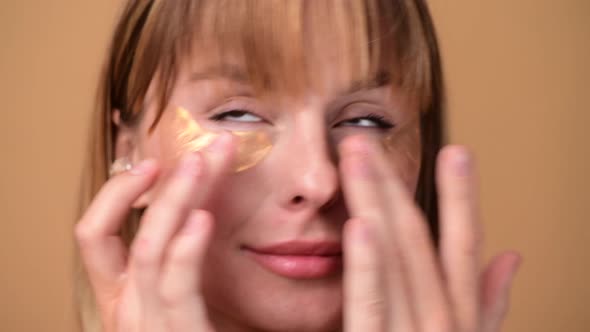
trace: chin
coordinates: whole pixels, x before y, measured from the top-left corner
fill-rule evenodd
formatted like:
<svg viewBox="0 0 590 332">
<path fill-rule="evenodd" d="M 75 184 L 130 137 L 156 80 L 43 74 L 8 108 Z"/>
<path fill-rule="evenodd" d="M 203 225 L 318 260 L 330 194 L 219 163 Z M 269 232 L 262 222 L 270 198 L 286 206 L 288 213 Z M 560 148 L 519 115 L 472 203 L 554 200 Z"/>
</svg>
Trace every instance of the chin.
<svg viewBox="0 0 590 332">
<path fill-rule="evenodd" d="M 233 273 L 223 273 L 213 268 L 208 272 L 204 282 L 204 294 L 213 324 L 222 331 L 293 332 L 297 331 L 316 332 L 335 332 L 341 330 L 342 318 L 342 287 L 341 274 L 335 275 L 329 278 L 312 280 L 296 280 L 280 277 L 258 269 Z"/>
<path fill-rule="evenodd" d="M 262 297 L 257 305 L 259 311 L 251 313 L 256 316 L 257 321 L 264 324 L 264 329 L 268 331 L 298 331 L 321 332 L 334 332 L 340 330 L 342 309 L 342 302 L 340 286 L 322 285 L 301 285 L 288 290 L 284 290 L 276 289 L 273 296 Z"/>
</svg>

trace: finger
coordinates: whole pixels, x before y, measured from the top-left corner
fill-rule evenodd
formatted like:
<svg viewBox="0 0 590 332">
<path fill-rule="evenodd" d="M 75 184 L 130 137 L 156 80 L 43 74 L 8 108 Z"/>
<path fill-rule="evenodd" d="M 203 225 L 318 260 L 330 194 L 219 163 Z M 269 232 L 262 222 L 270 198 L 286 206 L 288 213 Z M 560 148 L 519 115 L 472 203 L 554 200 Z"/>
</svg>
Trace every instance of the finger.
<svg viewBox="0 0 590 332">
<path fill-rule="evenodd" d="M 390 205 L 383 192 L 383 187 L 379 184 L 382 180 L 374 166 L 367 137 L 351 137 L 343 142 L 340 147 L 341 163 L 340 169 L 342 174 L 344 194 L 349 212 L 352 217 L 362 220 L 368 224 L 375 233 L 376 248 L 380 251 L 378 257 L 386 275 L 384 279 L 383 293 L 386 294 L 389 311 L 387 315 L 389 321 L 388 325 L 395 330 L 412 331 L 414 325 L 412 316 L 410 298 L 407 279 L 402 270 L 399 251 L 391 225 L 391 215 L 389 211 Z"/>
<path fill-rule="evenodd" d="M 383 266 L 380 262 L 378 250 L 369 223 L 358 218 L 347 221 L 344 232 L 345 260 L 344 287 L 344 321 L 345 331 L 387 331 L 388 306 L 383 277 Z"/>
<path fill-rule="evenodd" d="M 124 272 L 126 263 L 126 249 L 118 234 L 122 223 L 130 212 L 133 202 L 152 186 L 158 174 L 158 167 L 155 161 L 147 160 L 134 167 L 131 171 L 118 175 L 107 182 L 99 192 L 77 225 L 75 231 L 76 238 L 80 248 L 81 257 L 91 282 L 95 287 L 109 284 L 119 279 L 120 275 Z"/>
<path fill-rule="evenodd" d="M 439 195 L 441 240 L 440 251 L 443 272 L 456 324 L 459 331 L 475 331 L 480 324 L 479 277 L 481 242 L 481 227 L 478 216 L 476 180 L 476 173 L 469 152 L 461 146 L 448 146 L 440 152 L 437 164 L 437 184 Z"/>
<path fill-rule="evenodd" d="M 340 146 L 341 165 L 340 169 L 343 181 L 343 188 L 347 206 L 352 216 L 360 218 L 372 224 L 377 230 L 381 234 L 389 229 L 387 222 L 384 222 L 386 210 L 381 188 L 375 184 L 380 180 L 376 171 L 370 161 L 370 155 L 371 151 L 368 147 L 368 138 L 357 136 L 346 139 Z"/>
<path fill-rule="evenodd" d="M 522 259 L 518 253 L 508 252 L 496 256 L 488 266 L 484 272 L 482 278 L 483 279 L 481 293 L 481 298 L 483 310 L 483 332 L 499 332 L 509 308 L 509 300 L 513 279 L 521 264 Z"/>
<path fill-rule="evenodd" d="M 221 174 L 227 171 L 230 164 L 232 152 L 232 136 L 227 134 L 219 137 L 209 149 L 217 152 L 215 158 L 209 158 L 208 165 L 200 152 L 186 155 L 172 175 L 145 212 L 139 232 L 132 244 L 130 261 L 132 277 L 138 282 L 139 288 L 145 290 L 145 296 L 153 296 L 153 291 L 157 285 L 165 253 L 170 240 L 184 222 L 192 210 L 200 207 L 208 199 L 209 193 L 219 180 Z"/>
<path fill-rule="evenodd" d="M 381 188 L 379 191 L 383 197 L 381 201 L 385 200 L 391 228 L 389 235 L 393 238 L 398 249 L 401 263 L 401 269 L 407 283 L 409 298 L 406 302 L 412 306 L 409 311 L 414 318 L 413 322 L 423 331 L 446 331 L 451 330 L 453 326 L 447 299 L 443 285 L 438 261 L 430 234 L 429 227 L 422 212 L 414 201 L 413 195 L 394 167 L 386 156 L 382 147 L 374 142 L 369 142 L 370 156 L 368 160 L 373 166 L 377 173 L 375 185 Z"/>
<path fill-rule="evenodd" d="M 393 233 L 398 244 L 402 265 L 402 269 L 408 281 L 411 299 L 409 303 L 413 304 L 412 313 L 418 330 L 428 332 L 432 331 L 441 332 L 455 330 L 441 274 L 440 267 L 427 221 L 423 213 L 414 201 L 413 197 L 397 173 L 391 169 L 384 169 L 385 179 L 382 184 L 388 188 L 386 195 L 392 200 L 393 219 L 392 217 Z M 384 165 L 382 160 L 379 164 Z"/>
<path fill-rule="evenodd" d="M 164 264 L 160 289 L 163 302 L 167 315 L 171 331 L 207 330 L 209 327 L 204 304 L 201 295 L 201 276 L 204 258 L 208 244 L 210 240 L 213 223 L 213 217 L 205 211 L 194 210 L 190 215 L 185 224 L 170 245 L 166 260 Z"/>
</svg>

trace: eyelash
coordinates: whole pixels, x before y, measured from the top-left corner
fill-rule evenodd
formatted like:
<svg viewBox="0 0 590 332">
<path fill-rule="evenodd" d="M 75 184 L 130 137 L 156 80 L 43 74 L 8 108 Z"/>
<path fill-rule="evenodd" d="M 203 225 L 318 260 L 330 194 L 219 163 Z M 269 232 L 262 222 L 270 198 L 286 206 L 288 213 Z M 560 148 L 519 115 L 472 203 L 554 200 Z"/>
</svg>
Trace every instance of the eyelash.
<svg viewBox="0 0 590 332">
<path fill-rule="evenodd" d="M 265 120 L 260 116 L 259 116 L 252 112 L 246 110 L 240 109 L 235 109 L 233 110 L 227 111 L 214 115 L 210 118 L 210 120 L 220 122 L 225 120 L 225 117 L 232 116 L 238 116 L 249 115 L 254 116 L 261 119 L 260 121 L 255 121 L 258 122 L 265 122 Z M 252 123 L 252 121 L 242 121 L 245 123 Z M 235 121 L 238 122 L 242 122 L 240 121 Z"/>
<path fill-rule="evenodd" d="M 375 122 L 376 126 L 375 127 L 359 126 L 358 127 L 374 128 L 382 130 L 392 129 L 396 126 L 389 121 L 385 119 L 385 117 L 381 115 L 371 113 L 365 116 L 352 118 L 340 122 L 336 125 L 340 125 L 346 122 L 349 122 L 363 120 L 369 120 Z M 228 111 L 219 113 L 209 118 L 213 121 L 219 122 L 224 121 L 226 117 L 231 116 L 240 116 L 249 115 L 254 116 L 261 119 L 260 121 L 235 121 L 238 122 L 250 123 L 257 122 L 267 122 L 263 118 L 249 111 L 241 109 L 236 109 Z M 354 127 L 353 125 L 345 125 L 343 126 Z"/>
<path fill-rule="evenodd" d="M 395 127 L 395 125 L 386 119 L 384 116 L 372 113 L 368 114 L 369 115 L 348 119 L 340 122 L 337 124 L 343 124 L 341 123 L 348 122 L 362 120 L 370 120 L 376 123 L 376 127 L 374 127 L 375 128 L 383 130 L 391 129 Z M 360 127 L 364 127 L 366 126 L 358 126 Z M 368 128 L 372 128 L 372 127 L 366 127 Z M 346 126 L 350 126 L 352 125 L 348 125 Z"/>
</svg>

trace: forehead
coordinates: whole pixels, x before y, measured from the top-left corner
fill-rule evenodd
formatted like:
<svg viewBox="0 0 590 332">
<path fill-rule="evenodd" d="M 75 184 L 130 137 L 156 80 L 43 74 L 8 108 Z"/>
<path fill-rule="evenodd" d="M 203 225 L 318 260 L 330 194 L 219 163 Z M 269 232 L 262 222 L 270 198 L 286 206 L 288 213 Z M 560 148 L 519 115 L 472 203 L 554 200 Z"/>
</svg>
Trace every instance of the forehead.
<svg viewBox="0 0 590 332">
<path fill-rule="evenodd" d="M 374 76 L 365 78 L 354 77 L 339 61 L 324 61 L 319 57 L 322 66 L 314 66 L 314 72 L 301 73 L 310 68 L 295 68 L 292 73 L 283 73 L 284 76 L 275 78 L 269 81 L 255 81 L 261 77 L 252 77 L 244 60 L 235 58 L 231 61 L 229 56 L 225 57 L 225 61 L 220 61 L 221 57 L 205 53 L 198 53 L 198 55 L 190 58 L 180 72 L 180 84 L 206 84 L 210 86 L 214 83 L 224 86 L 232 85 L 247 91 L 251 94 L 264 95 L 278 95 L 295 96 L 316 94 L 331 95 L 347 95 L 366 90 L 387 86 L 391 84 L 391 76 L 385 71 L 378 71 Z M 301 85 L 289 90 L 287 85 L 274 86 L 270 83 L 279 79 L 289 81 L 296 81 Z M 294 77 L 298 75 L 306 77 Z"/>
<path fill-rule="evenodd" d="M 397 57 L 393 51 L 395 38 L 380 36 L 379 32 L 369 29 L 371 22 L 380 18 L 371 18 L 365 5 L 368 1 L 296 1 L 244 1 L 232 2 L 232 6 L 224 6 L 225 1 L 204 1 L 202 7 L 194 13 L 193 24 L 185 23 L 188 30 L 178 56 L 184 72 L 189 71 L 193 75 L 208 75 L 213 73 L 246 81 L 259 91 L 276 90 L 290 94 L 300 93 L 304 90 L 342 90 L 350 86 L 373 84 L 378 78 L 391 77 L 399 72 Z"/>
</svg>

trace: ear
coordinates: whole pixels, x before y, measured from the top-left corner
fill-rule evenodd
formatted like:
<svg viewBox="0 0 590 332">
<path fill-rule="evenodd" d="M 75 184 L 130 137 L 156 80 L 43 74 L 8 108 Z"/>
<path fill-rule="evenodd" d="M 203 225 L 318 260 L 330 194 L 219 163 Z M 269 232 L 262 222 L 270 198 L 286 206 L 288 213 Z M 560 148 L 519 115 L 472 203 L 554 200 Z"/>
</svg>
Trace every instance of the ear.
<svg viewBox="0 0 590 332">
<path fill-rule="evenodd" d="M 120 110 L 116 109 L 112 111 L 112 120 L 117 129 L 116 131 L 116 135 L 114 139 L 114 149 L 115 159 L 126 157 L 136 163 L 135 157 L 137 153 L 134 129 L 123 123 L 122 124 Z"/>
<path fill-rule="evenodd" d="M 131 161 L 134 166 L 136 164 L 141 160 L 137 142 L 137 136 L 136 129 L 127 125 L 122 122 L 120 110 L 116 109 L 112 111 L 112 120 L 117 129 L 115 138 L 114 139 L 114 147 L 115 159 L 126 157 Z M 145 208 L 151 200 L 152 192 L 152 188 L 139 197 L 132 205 L 133 208 Z"/>
</svg>

